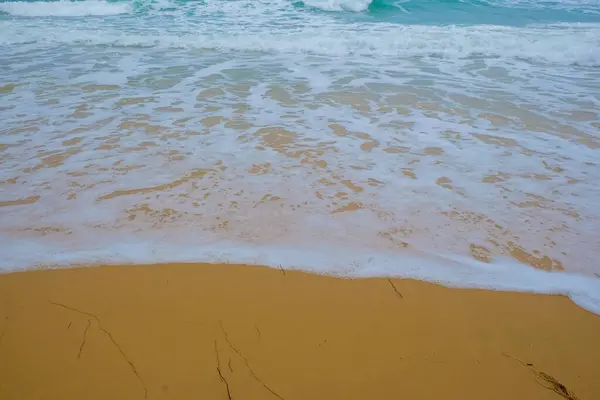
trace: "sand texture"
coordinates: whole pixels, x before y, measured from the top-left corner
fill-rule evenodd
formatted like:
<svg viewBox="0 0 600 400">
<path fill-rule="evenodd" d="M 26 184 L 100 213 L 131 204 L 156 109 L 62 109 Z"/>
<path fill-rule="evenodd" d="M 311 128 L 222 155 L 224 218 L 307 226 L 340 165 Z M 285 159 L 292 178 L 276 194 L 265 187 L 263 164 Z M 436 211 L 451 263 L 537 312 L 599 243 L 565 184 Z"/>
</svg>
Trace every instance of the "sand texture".
<svg viewBox="0 0 600 400">
<path fill-rule="evenodd" d="M 349 280 L 260 267 L 200 264 L 85 268 L 31 271 L 0 275 L 0 400 L 58 399 L 62 400 L 125 399 L 431 399 L 572 399 L 589 400 L 600 399 L 600 317 L 576 306 L 567 297 L 515 293 L 451 289 L 428 283 L 408 280 L 369 279 Z"/>
</svg>

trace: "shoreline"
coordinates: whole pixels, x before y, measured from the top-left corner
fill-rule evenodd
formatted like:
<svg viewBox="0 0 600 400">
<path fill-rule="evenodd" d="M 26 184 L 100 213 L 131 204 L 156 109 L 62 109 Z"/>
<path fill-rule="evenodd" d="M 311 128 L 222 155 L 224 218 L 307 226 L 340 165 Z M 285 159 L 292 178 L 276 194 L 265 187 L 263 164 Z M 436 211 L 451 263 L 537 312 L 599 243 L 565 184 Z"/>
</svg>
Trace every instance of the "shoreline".
<svg viewBox="0 0 600 400">
<path fill-rule="evenodd" d="M 440 284 L 447 287 L 545 294 L 566 295 L 579 306 L 600 316 L 600 276 L 577 270 L 549 271 L 527 265 L 509 257 L 499 257 L 489 262 L 480 261 L 467 256 L 448 254 L 435 254 L 411 248 L 396 252 L 360 248 L 313 246 L 303 242 L 294 247 L 279 245 L 251 245 L 229 241 L 200 245 L 188 238 L 177 245 L 170 244 L 165 238 L 149 237 L 134 239 L 118 236 L 111 241 L 99 241 L 94 248 L 84 248 L 80 249 L 37 241 L 14 240 L 7 236 L 0 235 L 6 242 L 3 247 L 8 255 L 0 260 L 0 274 L 31 270 L 72 268 L 76 266 L 90 267 L 128 265 L 197 264 L 239 264 L 287 269 L 340 278 L 377 278 L 412 279 Z M 43 264 L 38 263 L 41 258 L 49 261 Z"/>
<path fill-rule="evenodd" d="M 226 399 L 246 398 L 315 399 L 338 398 L 387 398 L 391 397 L 471 399 L 482 398 L 574 399 L 585 400 L 599 397 L 600 317 L 583 309 L 564 296 L 454 288 L 408 279 L 369 278 L 343 279 L 290 270 L 224 264 L 165 264 L 140 266 L 114 266 L 25 271 L 0 275 L 0 397 L 10 399 L 58 398 L 63 399 L 205 398 Z"/>
</svg>

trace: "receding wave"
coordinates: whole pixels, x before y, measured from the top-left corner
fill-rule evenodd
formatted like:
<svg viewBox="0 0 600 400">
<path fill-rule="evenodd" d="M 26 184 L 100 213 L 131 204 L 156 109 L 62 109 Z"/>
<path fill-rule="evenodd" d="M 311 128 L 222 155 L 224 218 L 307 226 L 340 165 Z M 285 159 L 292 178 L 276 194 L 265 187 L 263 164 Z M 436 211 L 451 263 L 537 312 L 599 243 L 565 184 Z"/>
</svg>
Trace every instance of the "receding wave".
<svg viewBox="0 0 600 400">
<path fill-rule="evenodd" d="M 68 17 L 91 16 L 106 16 L 130 13 L 133 8 L 127 3 L 110 3 L 106 1 L 96 0 L 74 1 L 70 1 L 60 0 L 62 1 L 42 2 L 12 2 L 0 3 L 0 12 L 15 16 L 32 17 Z"/>
<path fill-rule="evenodd" d="M 455 286 L 568 294 L 577 303 L 600 314 L 600 271 L 595 261 L 600 213 L 592 200 L 600 197 L 598 154 L 600 147 L 600 68 L 589 68 L 600 65 L 600 19 L 581 17 L 581 10 L 598 10 L 598 0 L 561 0 L 551 3 L 525 0 L 308 0 L 302 5 L 295 0 L 97 0 L 40 2 L 0 2 L 1 137 L 0 200 L 0 272 L 22 268 L 107 263 L 152 263 L 166 261 L 225 261 L 288 267 L 352 277 L 393 276 L 432 280 Z"/>
</svg>

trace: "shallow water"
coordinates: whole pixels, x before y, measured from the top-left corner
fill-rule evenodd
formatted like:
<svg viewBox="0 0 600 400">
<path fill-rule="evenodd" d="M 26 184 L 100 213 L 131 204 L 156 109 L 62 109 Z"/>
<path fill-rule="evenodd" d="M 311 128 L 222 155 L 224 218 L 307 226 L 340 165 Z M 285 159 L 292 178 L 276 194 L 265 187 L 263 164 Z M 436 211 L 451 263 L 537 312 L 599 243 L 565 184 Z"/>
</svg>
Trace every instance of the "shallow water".
<svg viewBox="0 0 600 400">
<path fill-rule="evenodd" d="M 394 275 L 441 281 L 451 285 L 566 293 L 588 308 L 600 309 L 599 225 L 600 171 L 600 0 L 547 2 L 414 0 L 397 2 L 359 0 L 255 1 L 162 1 L 110 2 L 91 0 L 75 2 L 0 2 L 0 241 L 2 269 L 81 263 L 184 261 L 222 261 L 263 263 L 352 276 Z"/>
</svg>

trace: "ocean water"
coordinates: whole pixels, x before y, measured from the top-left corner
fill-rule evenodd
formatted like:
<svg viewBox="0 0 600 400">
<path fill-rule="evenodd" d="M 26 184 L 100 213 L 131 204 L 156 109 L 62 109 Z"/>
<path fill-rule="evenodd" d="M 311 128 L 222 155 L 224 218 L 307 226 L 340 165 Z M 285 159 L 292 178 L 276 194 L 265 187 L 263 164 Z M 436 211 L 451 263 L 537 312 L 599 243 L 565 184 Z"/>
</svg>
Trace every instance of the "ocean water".
<svg viewBox="0 0 600 400">
<path fill-rule="evenodd" d="M 436 281 L 452 286 L 563 293 L 590 310 L 600 311 L 600 0 L 304 0 L 208 0 L 62 1 L 0 1 L 0 268 L 6 271 L 26 268 L 88 264 L 194 261 L 246 262 L 348 276 L 398 276 Z"/>
</svg>

